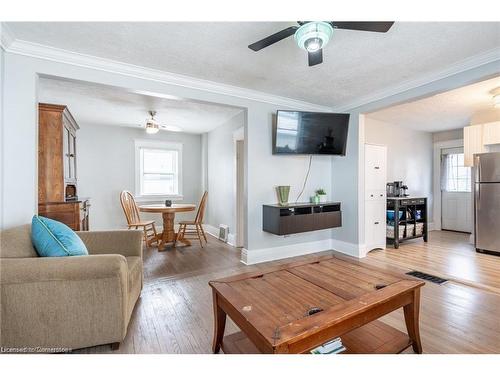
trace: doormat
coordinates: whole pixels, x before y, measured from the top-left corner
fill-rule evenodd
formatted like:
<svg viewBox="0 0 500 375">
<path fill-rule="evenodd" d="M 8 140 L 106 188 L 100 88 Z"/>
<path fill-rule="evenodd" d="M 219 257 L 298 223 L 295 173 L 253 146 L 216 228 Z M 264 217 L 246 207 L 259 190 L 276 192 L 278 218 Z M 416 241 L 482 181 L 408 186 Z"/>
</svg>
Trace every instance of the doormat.
<svg viewBox="0 0 500 375">
<path fill-rule="evenodd" d="M 406 273 L 408 275 L 412 276 L 428 281 L 441 285 L 449 280 L 445 279 L 429 274 L 417 271 L 411 271 Z"/>
</svg>

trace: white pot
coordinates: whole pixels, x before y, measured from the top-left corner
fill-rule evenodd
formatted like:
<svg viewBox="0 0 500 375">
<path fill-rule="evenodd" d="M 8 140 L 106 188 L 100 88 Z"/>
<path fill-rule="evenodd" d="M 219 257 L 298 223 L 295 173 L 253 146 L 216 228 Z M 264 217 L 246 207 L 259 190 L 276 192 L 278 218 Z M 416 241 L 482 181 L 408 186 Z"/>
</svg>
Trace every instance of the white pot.
<svg viewBox="0 0 500 375">
<path fill-rule="evenodd" d="M 327 201 L 327 196 L 326 194 L 322 195 L 318 194 L 320 202 L 321 203 L 326 203 Z"/>
</svg>

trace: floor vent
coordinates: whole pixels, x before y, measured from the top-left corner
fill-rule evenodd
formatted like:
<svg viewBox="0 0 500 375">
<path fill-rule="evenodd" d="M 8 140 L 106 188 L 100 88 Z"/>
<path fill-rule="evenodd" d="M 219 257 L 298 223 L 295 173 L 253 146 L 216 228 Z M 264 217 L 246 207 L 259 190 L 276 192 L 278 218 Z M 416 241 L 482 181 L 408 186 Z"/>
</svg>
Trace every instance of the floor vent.
<svg viewBox="0 0 500 375">
<path fill-rule="evenodd" d="M 406 273 L 408 275 L 412 276 L 428 281 L 441 285 L 449 280 L 445 279 L 429 274 L 417 271 L 411 271 Z"/>
</svg>

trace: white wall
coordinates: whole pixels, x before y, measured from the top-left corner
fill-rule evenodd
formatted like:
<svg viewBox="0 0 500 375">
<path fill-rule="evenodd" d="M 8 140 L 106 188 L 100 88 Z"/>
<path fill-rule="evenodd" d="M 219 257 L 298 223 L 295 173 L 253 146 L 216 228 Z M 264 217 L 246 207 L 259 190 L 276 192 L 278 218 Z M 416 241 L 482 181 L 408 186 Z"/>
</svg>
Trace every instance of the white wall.
<svg viewBox="0 0 500 375">
<path fill-rule="evenodd" d="M 437 132 L 432 133 L 434 143 L 460 139 L 463 139 L 463 128 L 459 128 L 461 129 L 456 129 L 452 130 Z"/>
<path fill-rule="evenodd" d="M 276 100 L 281 104 L 248 99 L 241 95 L 232 95 L 209 89 L 197 89 L 164 81 L 159 78 L 142 78 L 140 73 L 129 74 L 113 73 L 106 69 L 96 69 L 76 64 L 62 62 L 10 53 L 6 53 L 5 58 L 5 117 L 6 123 L 15 124 L 6 128 L 2 147 L 9 159 L 3 161 L 5 202 L 4 213 L 4 227 L 11 227 L 29 222 L 37 209 L 37 83 L 39 74 L 86 81 L 129 89 L 235 106 L 248 109 L 245 125 L 246 182 L 245 201 L 246 220 L 244 261 L 251 263 L 265 259 L 283 257 L 314 251 L 325 250 L 331 248 L 331 231 L 314 232 L 286 237 L 278 237 L 262 231 L 262 204 L 276 202 L 274 186 L 288 184 L 292 186 L 292 199 L 296 195 L 303 181 L 308 160 L 306 156 L 273 156 L 271 150 L 272 115 L 279 109 L 290 109 L 319 111 L 323 107 L 281 99 Z M 309 195 L 320 185 L 331 192 L 332 157 L 323 156 L 315 158 L 305 196 Z M 112 171 L 108 179 L 113 179 L 116 171 Z M 342 201 L 342 195 L 335 197 Z M 279 252 L 274 249 L 280 247 Z"/>
<path fill-rule="evenodd" d="M 238 129 L 243 128 L 245 124 L 245 112 L 243 111 L 207 134 L 207 165 L 208 201 L 205 219 L 205 223 L 217 228 L 221 224 L 225 224 L 229 226 L 229 231 L 232 235 L 236 233 L 236 187 L 235 183 L 236 167 L 235 159 L 236 155 L 234 132 Z"/>
<path fill-rule="evenodd" d="M 0 47 L 0 145 L 3 145 L 4 118 L 4 103 L 3 105 L 4 97 L 4 55 L 5 53 L 2 47 Z M 0 228 L 3 228 L 3 211 L 4 207 L 3 180 L 3 168 L 1 168 L 0 173 Z M 3 164 L 4 152 L 3 146 L 0 150 L 0 166 Z"/>
<path fill-rule="evenodd" d="M 247 117 L 245 126 L 246 180 L 246 250 L 243 254 L 243 260 L 250 262 L 287 256 L 330 248 L 333 239 L 349 245 L 355 256 L 357 247 L 364 243 L 364 234 L 359 225 L 358 219 L 364 216 L 364 203 L 362 198 L 362 125 L 359 121 L 359 114 L 371 112 L 389 106 L 477 82 L 498 73 L 498 62 L 492 62 L 418 86 L 414 86 L 391 96 L 375 97 L 371 102 L 352 109 L 338 109 L 351 112 L 350 129 L 348 139 L 347 158 L 315 157 L 306 196 L 320 185 L 333 193 L 333 199 L 341 201 L 343 205 L 343 227 L 332 231 L 323 231 L 286 237 L 277 237 L 262 231 L 262 204 L 276 201 L 273 186 L 287 184 L 292 185 L 292 199 L 300 188 L 307 164 L 307 156 L 272 156 L 271 151 L 271 132 L 272 116 L 277 109 L 324 111 L 329 108 L 261 94 L 248 94 L 223 85 L 208 84 L 204 82 L 188 83 L 160 72 L 108 62 L 38 47 L 36 52 L 5 53 L 4 106 L 4 132 L 1 146 L 5 156 L 2 161 L 4 199 L 3 204 L 3 227 L 10 227 L 29 222 L 37 206 L 37 78 L 40 74 L 116 86 L 120 88 L 150 92 L 247 108 Z M 343 251 L 348 247 L 339 248 L 340 242 L 333 241 L 335 248 Z"/>
<path fill-rule="evenodd" d="M 428 198 L 429 213 L 427 217 L 432 218 L 433 196 L 433 138 L 432 133 L 412 130 L 397 124 L 393 124 L 373 119 L 369 115 L 365 117 L 365 139 L 367 143 L 387 145 L 387 182 L 398 181 L 403 181 L 409 188 L 408 193 L 411 196 L 422 196 Z"/>
<path fill-rule="evenodd" d="M 126 221 L 119 200 L 119 195 L 122 190 L 128 190 L 135 194 L 135 155 L 134 140 L 152 140 L 158 142 L 177 142 L 183 144 L 182 176 L 183 198 L 181 202 L 198 204 L 201 194 L 201 135 L 161 131 L 156 135 L 147 135 L 144 130 L 125 127 L 92 125 L 79 123 L 80 129 L 77 133 L 77 150 L 78 196 L 91 198 L 91 205 L 90 226 L 92 230 L 119 228 L 125 227 Z M 155 220 L 158 227 L 162 225 L 161 215 L 141 213 L 141 218 Z M 183 220 L 194 217 L 193 213 L 176 214 L 176 220 Z"/>
</svg>

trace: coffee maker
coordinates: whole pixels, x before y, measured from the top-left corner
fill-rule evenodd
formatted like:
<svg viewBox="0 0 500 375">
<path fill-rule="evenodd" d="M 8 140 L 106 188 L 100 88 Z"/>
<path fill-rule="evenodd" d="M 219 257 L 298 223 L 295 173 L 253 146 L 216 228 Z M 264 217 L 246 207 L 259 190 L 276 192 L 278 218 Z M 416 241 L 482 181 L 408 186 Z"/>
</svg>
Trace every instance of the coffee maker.
<svg viewBox="0 0 500 375">
<path fill-rule="evenodd" d="M 387 183 L 387 196 L 390 197 L 406 197 L 408 196 L 407 192 L 408 188 L 402 181 L 393 181 L 395 182 Z"/>
</svg>

